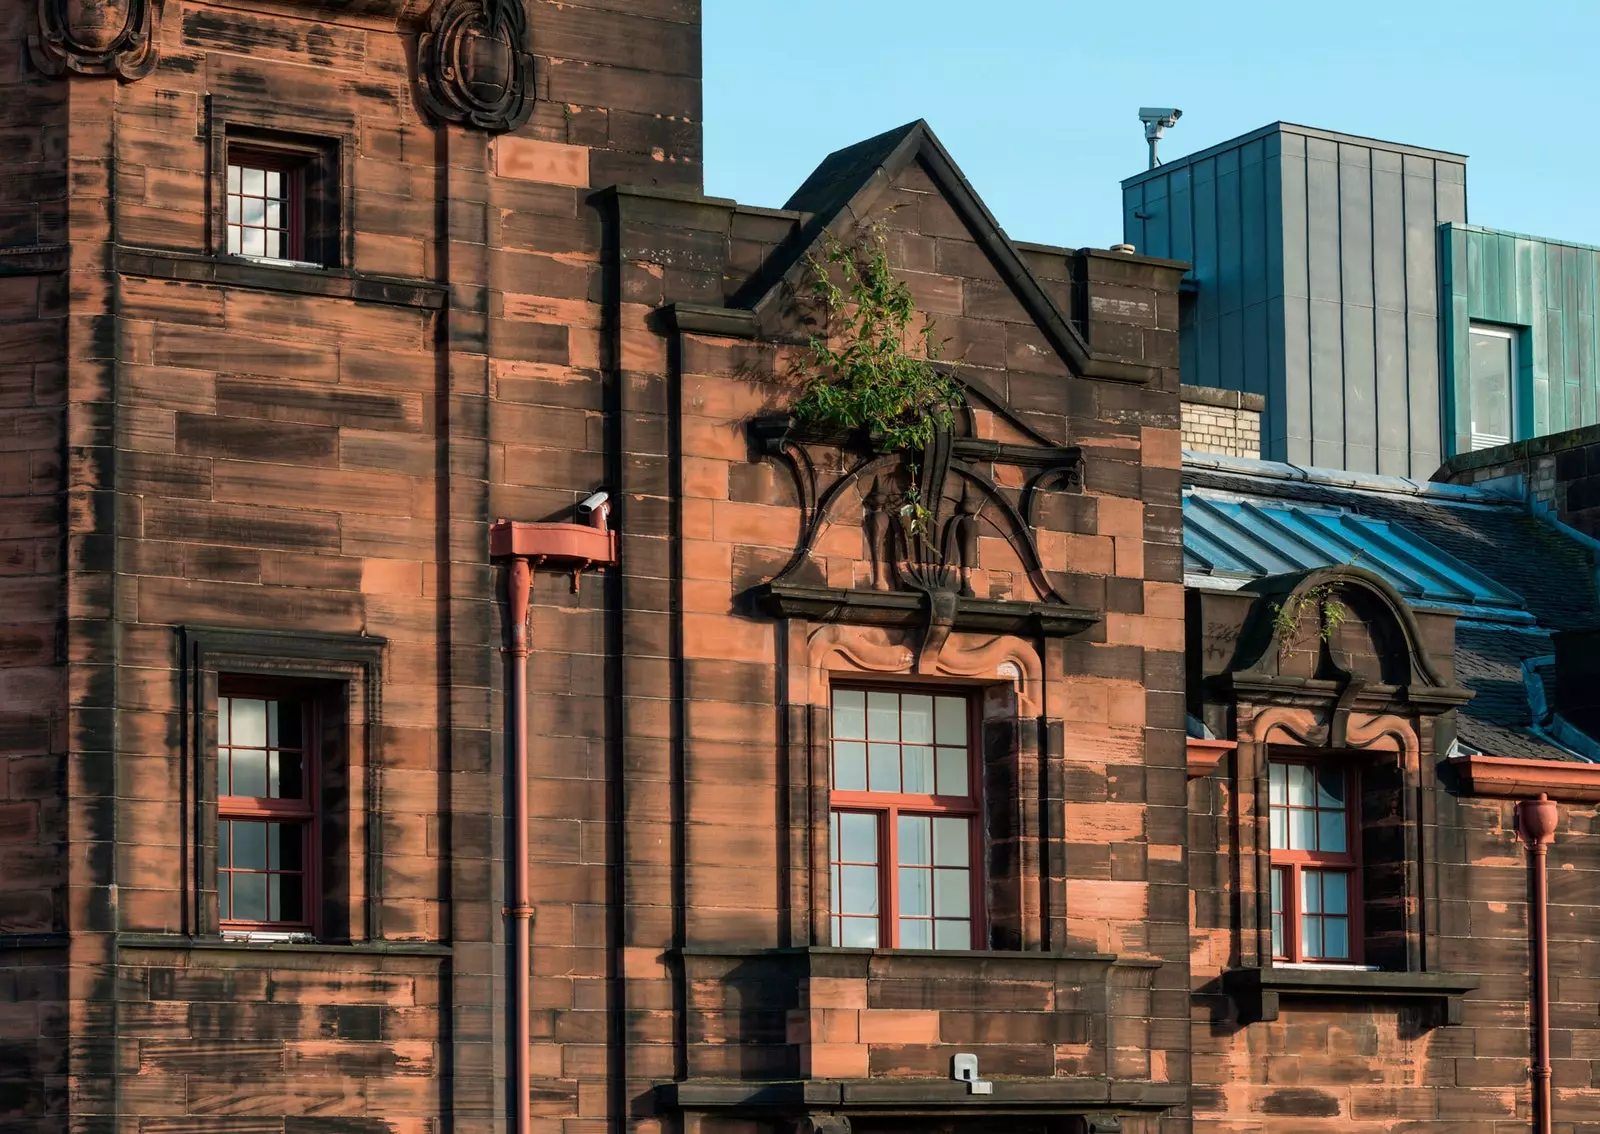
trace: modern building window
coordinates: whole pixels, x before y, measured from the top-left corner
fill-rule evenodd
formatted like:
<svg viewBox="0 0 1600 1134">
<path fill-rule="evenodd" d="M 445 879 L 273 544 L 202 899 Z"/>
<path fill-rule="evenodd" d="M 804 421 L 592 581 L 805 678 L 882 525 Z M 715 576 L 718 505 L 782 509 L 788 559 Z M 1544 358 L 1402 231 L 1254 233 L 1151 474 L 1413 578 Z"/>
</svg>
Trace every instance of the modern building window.
<svg viewBox="0 0 1600 1134">
<path fill-rule="evenodd" d="M 1470 414 L 1470 443 L 1473 450 L 1495 447 L 1511 442 L 1514 430 L 1514 399 L 1516 367 L 1515 332 L 1499 327 L 1475 324 L 1470 327 L 1468 410 Z"/>
<path fill-rule="evenodd" d="M 1354 829 L 1352 825 L 1353 773 L 1344 765 L 1328 761 L 1304 762 L 1274 761 L 1269 765 L 1270 883 L 1272 952 L 1279 961 L 1349 963 L 1360 960 L 1359 913 L 1361 890 Z"/>
<path fill-rule="evenodd" d="M 227 251 L 234 255 L 284 261 L 305 260 L 305 159 L 301 155 L 273 150 L 229 146 L 226 179 L 226 213 Z"/>
<path fill-rule="evenodd" d="M 830 937 L 834 946 L 965 950 L 979 947 L 984 931 L 979 779 L 975 759 L 976 708 L 966 695 L 886 689 L 836 688 L 831 694 Z"/>
<path fill-rule="evenodd" d="M 218 915 L 223 929 L 314 930 L 317 903 L 318 808 L 316 702 L 296 696 L 292 689 L 275 690 L 259 686 L 225 690 L 218 698 Z"/>
</svg>

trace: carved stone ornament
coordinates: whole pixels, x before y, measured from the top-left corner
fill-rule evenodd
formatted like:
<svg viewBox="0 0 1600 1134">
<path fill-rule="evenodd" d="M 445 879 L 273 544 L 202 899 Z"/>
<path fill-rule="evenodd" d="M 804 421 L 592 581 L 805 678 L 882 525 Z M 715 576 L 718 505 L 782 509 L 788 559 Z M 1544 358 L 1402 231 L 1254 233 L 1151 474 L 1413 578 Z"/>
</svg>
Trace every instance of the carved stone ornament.
<svg viewBox="0 0 1600 1134">
<path fill-rule="evenodd" d="M 988 407 L 1023 439 L 1016 443 L 975 437 L 975 418 L 964 412 L 951 428 L 938 428 L 921 454 L 838 451 L 843 461 L 814 457 L 811 446 L 788 415 L 761 416 L 748 422 L 755 455 L 788 469 L 802 518 L 798 542 L 790 561 L 755 597 L 772 614 L 779 617 L 802 616 L 813 621 L 920 627 L 921 635 L 910 666 L 917 673 L 939 673 L 945 644 L 953 632 L 1041 633 L 1050 636 L 1075 635 L 1099 620 L 1098 613 L 1067 605 L 1050 580 L 1035 534 L 1040 503 L 1047 488 L 1082 485 L 1082 456 L 1076 447 L 1059 445 L 1040 435 L 997 402 Z M 871 580 L 850 590 L 818 585 L 814 550 L 826 527 L 858 508 Z M 1008 542 L 1033 594 L 987 599 L 974 591 L 983 532 Z M 991 473 L 996 464 L 1014 469 L 1017 487 L 1003 491 Z"/>
<path fill-rule="evenodd" d="M 46 75 L 59 76 L 69 71 L 92 76 L 114 76 L 126 82 L 142 78 L 153 69 L 158 59 L 157 30 L 164 0 L 36 0 L 36 29 L 28 35 L 28 49 L 35 66 Z"/>
<path fill-rule="evenodd" d="M 533 61 L 528 49 L 528 23 L 522 0 L 438 0 L 428 15 L 427 29 L 419 39 L 419 100 L 424 109 L 441 122 L 471 126 L 494 134 L 516 129 L 527 121 L 534 107 Z"/>
</svg>

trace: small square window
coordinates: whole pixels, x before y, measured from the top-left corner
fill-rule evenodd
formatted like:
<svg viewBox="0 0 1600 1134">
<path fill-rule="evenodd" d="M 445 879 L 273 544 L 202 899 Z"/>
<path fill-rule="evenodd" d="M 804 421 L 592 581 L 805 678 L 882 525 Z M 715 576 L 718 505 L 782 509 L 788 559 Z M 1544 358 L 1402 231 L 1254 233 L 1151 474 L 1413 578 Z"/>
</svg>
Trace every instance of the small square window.
<svg viewBox="0 0 1600 1134">
<path fill-rule="evenodd" d="M 305 260 L 305 158 L 293 154 L 229 146 L 226 176 L 226 228 L 228 254 L 283 261 Z"/>
<path fill-rule="evenodd" d="M 343 263 L 341 219 L 346 210 L 341 161 L 347 143 L 340 139 L 225 124 L 213 144 L 211 240 L 216 254 L 239 257 L 261 263 L 331 268 Z"/>
</svg>

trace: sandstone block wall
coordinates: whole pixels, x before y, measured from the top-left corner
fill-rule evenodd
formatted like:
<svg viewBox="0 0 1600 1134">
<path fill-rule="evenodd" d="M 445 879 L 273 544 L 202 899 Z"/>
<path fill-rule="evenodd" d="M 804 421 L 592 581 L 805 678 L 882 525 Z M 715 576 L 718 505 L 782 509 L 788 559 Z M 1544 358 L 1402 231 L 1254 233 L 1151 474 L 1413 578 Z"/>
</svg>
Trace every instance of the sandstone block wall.
<svg viewBox="0 0 1600 1134">
<path fill-rule="evenodd" d="M 1587 536 L 1600 538 L 1600 427 L 1593 426 L 1459 455 L 1446 462 L 1433 478 L 1454 483 L 1485 485 L 1498 482 Z"/>
</svg>

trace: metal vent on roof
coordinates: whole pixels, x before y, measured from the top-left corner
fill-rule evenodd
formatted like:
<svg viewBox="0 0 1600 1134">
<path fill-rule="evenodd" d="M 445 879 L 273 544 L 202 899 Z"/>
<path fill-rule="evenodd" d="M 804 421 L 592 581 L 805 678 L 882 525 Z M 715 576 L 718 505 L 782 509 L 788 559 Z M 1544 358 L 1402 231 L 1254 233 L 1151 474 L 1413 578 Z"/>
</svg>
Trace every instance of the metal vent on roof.
<svg viewBox="0 0 1600 1134">
<path fill-rule="evenodd" d="M 1465 617 L 1504 622 L 1532 622 L 1519 597 L 1456 557 L 1434 546 L 1401 525 L 1344 511 L 1189 490 L 1184 497 L 1184 557 L 1186 577 L 1191 585 L 1238 586 L 1262 577 L 1352 563 L 1377 574 L 1414 605 L 1452 610 Z"/>
</svg>

